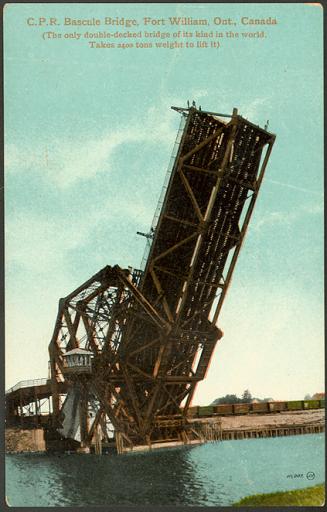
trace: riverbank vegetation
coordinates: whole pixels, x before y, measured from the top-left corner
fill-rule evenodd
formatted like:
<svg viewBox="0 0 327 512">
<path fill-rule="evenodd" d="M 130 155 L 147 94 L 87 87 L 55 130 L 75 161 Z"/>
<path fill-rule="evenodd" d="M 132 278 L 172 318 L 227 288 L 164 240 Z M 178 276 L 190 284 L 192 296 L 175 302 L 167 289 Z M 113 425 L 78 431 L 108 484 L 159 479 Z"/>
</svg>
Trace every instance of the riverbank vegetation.
<svg viewBox="0 0 327 512">
<path fill-rule="evenodd" d="M 249 390 L 245 390 L 242 395 L 242 397 L 238 397 L 237 395 L 233 394 L 229 394 L 222 397 L 216 398 L 210 405 L 228 404 L 249 403 L 254 402 L 252 401 L 259 402 L 269 402 L 273 401 L 272 397 L 260 399 L 262 398 L 253 397 Z"/>
<path fill-rule="evenodd" d="M 258 506 L 323 506 L 325 502 L 325 488 L 323 484 L 308 488 L 285 492 L 280 492 L 268 494 L 259 494 L 243 498 L 243 499 L 233 505 L 238 507 L 249 506 L 253 507 Z"/>
</svg>

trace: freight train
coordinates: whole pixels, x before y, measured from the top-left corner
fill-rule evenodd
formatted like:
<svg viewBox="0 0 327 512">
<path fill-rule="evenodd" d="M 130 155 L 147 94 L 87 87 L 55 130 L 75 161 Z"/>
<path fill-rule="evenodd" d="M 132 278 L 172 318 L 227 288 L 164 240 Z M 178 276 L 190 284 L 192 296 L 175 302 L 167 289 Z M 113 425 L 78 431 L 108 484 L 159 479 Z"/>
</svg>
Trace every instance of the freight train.
<svg viewBox="0 0 327 512">
<path fill-rule="evenodd" d="M 318 409 L 325 408 L 325 399 L 321 400 L 309 400 L 287 401 L 262 402 L 256 403 L 248 403 L 226 404 L 203 406 L 194 406 L 189 408 L 188 410 L 187 417 L 196 418 L 210 416 L 225 416 L 247 414 L 256 414 L 284 412 L 301 410 Z"/>
</svg>

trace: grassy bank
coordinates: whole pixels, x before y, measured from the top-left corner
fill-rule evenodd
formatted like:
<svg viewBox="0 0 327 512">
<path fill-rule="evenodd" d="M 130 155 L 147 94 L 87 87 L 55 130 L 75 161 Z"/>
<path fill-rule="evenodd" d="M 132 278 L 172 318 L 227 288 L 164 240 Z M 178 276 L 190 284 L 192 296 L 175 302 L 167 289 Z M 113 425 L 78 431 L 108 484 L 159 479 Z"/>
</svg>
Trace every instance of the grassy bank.
<svg viewBox="0 0 327 512">
<path fill-rule="evenodd" d="M 233 505 L 238 507 L 245 506 L 318 506 L 322 506 L 325 502 L 325 489 L 323 484 L 308 488 L 285 492 L 280 492 L 268 494 L 259 494 L 243 498 L 243 499 Z"/>
</svg>

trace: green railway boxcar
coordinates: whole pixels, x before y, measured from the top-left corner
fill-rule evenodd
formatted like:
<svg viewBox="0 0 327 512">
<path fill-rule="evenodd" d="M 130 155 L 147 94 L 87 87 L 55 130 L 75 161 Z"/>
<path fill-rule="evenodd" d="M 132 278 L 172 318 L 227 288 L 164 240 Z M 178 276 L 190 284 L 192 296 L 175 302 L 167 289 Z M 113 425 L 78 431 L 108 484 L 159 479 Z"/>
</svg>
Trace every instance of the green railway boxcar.
<svg viewBox="0 0 327 512">
<path fill-rule="evenodd" d="M 213 415 L 215 406 L 202 406 L 204 407 L 199 407 L 198 413 L 199 417 L 205 416 L 209 416 Z"/>
<path fill-rule="evenodd" d="M 316 409 L 320 408 L 320 400 L 305 400 L 307 401 L 303 401 L 304 409 Z"/>
<path fill-rule="evenodd" d="M 302 400 L 298 400 L 300 401 L 288 401 L 286 402 L 287 406 L 287 410 L 302 410 L 303 408 L 303 404 Z"/>
<path fill-rule="evenodd" d="M 321 399 L 323 400 L 320 400 L 320 408 L 325 408 L 325 399 Z"/>
</svg>

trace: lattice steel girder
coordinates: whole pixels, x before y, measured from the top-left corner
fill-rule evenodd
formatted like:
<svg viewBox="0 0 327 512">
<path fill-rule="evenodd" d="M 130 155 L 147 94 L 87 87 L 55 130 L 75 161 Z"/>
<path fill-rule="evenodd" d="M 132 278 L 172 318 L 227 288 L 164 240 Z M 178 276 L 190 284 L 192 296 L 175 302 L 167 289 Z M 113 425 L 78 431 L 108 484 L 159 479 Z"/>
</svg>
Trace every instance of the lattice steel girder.
<svg viewBox="0 0 327 512">
<path fill-rule="evenodd" d="M 215 326 L 219 312 L 227 290 L 235 264 L 255 202 L 275 137 L 239 116 L 235 109 L 228 123 L 215 116 L 190 108 L 178 152 L 154 235 L 144 274 L 140 286 L 142 293 L 154 303 L 173 325 L 194 333 L 197 329 L 202 337 L 211 330 L 204 323 L 209 317 Z M 167 347 L 164 354 L 157 353 L 159 367 L 165 373 L 169 367 L 175 367 L 179 364 L 181 351 L 176 354 Z M 204 377 L 216 342 L 207 341 L 195 373 L 199 380 Z M 193 365 L 193 357 L 188 360 L 183 353 L 185 365 L 178 366 L 180 372 L 189 372 Z M 198 344 L 187 342 L 190 357 Z M 186 405 L 190 403 L 195 386 L 192 387 Z M 265 147 L 266 154 L 262 163 L 261 158 Z M 233 253 L 230 268 L 228 260 Z"/>
<path fill-rule="evenodd" d="M 260 158 L 264 146 L 272 147 L 274 136 L 236 115 L 227 123 L 191 108 L 189 112 L 181 143 L 155 234 L 141 286 L 145 296 L 150 297 L 155 301 L 160 297 L 162 308 L 170 319 L 179 320 L 185 315 L 190 317 L 191 311 L 187 313 L 188 300 L 193 300 L 193 313 L 195 308 L 194 295 L 190 293 L 190 284 L 197 293 L 201 280 L 204 285 L 200 291 L 201 298 L 205 295 L 208 299 L 205 304 L 208 311 L 212 306 L 212 298 L 217 287 L 223 288 L 225 283 L 221 282 L 222 272 L 229 250 L 241 243 L 241 230 L 238 224 L 243 205 L 250 191 L 255 190 L 257 195 L 259 182 L 257 178 Z M 200 279 L 199 277 L 207 274 L 211 279 Z"/>
<path fill-rule="evenodd" d="M 179 415 L 181 403 L 185 400 L 184 415 L 191 402 L 197 382 L 204 378 L 216 343 L 223 333 L 216 327 L 218 317 L 256 200 L 275 137 L 239 116 L 235 110 L 228 123 L 213 115 L 190 108 L 158 222 L 154 230 L 152 244 L 143 276 L 138 272 L 134 274 L 117 266 L 107 266 L 60 302 L 57 320 L 50 346 L 54 410 L 59 419 L 58 383 L 66 380 L 62 360 L 64 352 L 78 346 L 93 351 L 94 355 L 92 376 L 82 378 L 84 388 L 97 397 L 100 409 L 97 414 L 97 424 L 106 414 L 121 437 L 117 442 L 120 446 L 147 443 L 161 435 L 156 426 L 156 417 Z M 84 438 L 89 442 L 92 432 L 85 429 Z M 183 429 L 181 437 L 188 436 Z M 261 163 L 264 147 L 266 153 Z"/>
<path fill-rule="evenodd" d="M 162 364 L 158 372 L 160 357 L 156 359 L 148 353 L 155 345 L 160 347 L 160 356 L 180 342 L 180 338 L 189 334 L 188 330 L 184 332 L 179 328 L 175 328 L 162 318 L 137 289 L 128 276 L 128 273 L 117 266 L 104 268 L 68 297 L 60 300 L 58 315 L 53 336 L 49 347 L 52 369 L 52 387 L 54 410 L 59 420 L 61 410 L 58 386 L 62 381 L 74 379 L 70 385 L 79 385 L 80 389 L 84 388 L 87 396 L 87 389 L 98 398 L 102 411 L 97 422 L 104 413 L 109 417 L 116 429 L 123 433 L 125 439 L 132 443 L 130 437 L 140 440 L 145 439 L 153 428 L 153 419 L 156 411 L 164 411 L 167 406 L 176 414 L 180 413 L 179 404 L 187 395 L 189 384 L 200 378 L 189 372 L 172 375 L 170 368 L 165 374 Z M 73 347 L 82 348 L 93 351 L 94 355 L 92 376 L 66 376 L 62 356 Z M 151 326 L 150 333 L 154 338 L 145 337 L 143 346 L 135 347 L 130 326 L 143 320 L 143 326 Z M 89 441 L 90 434 L 87 430 L 85 419 L 81 415 L 82 436 L 85 441 Z M 139 367 L 138 360 L 144 356 L 151 365 L 146 372 Z M 200 344 L 199 332 L 195 332 L 193 343 Z M 217 328 L 210 326 L 215 339 L 220 334 Z M 98 325 L 100 321 L 102 333 L 99 340 Z M 185 362 L 188 363 L 189 354 L 185 354 Z M 174 397 L 171 393 L 174 385 Z M 117 404 L 121 405 L 119 410 Z"/>
</svg>

